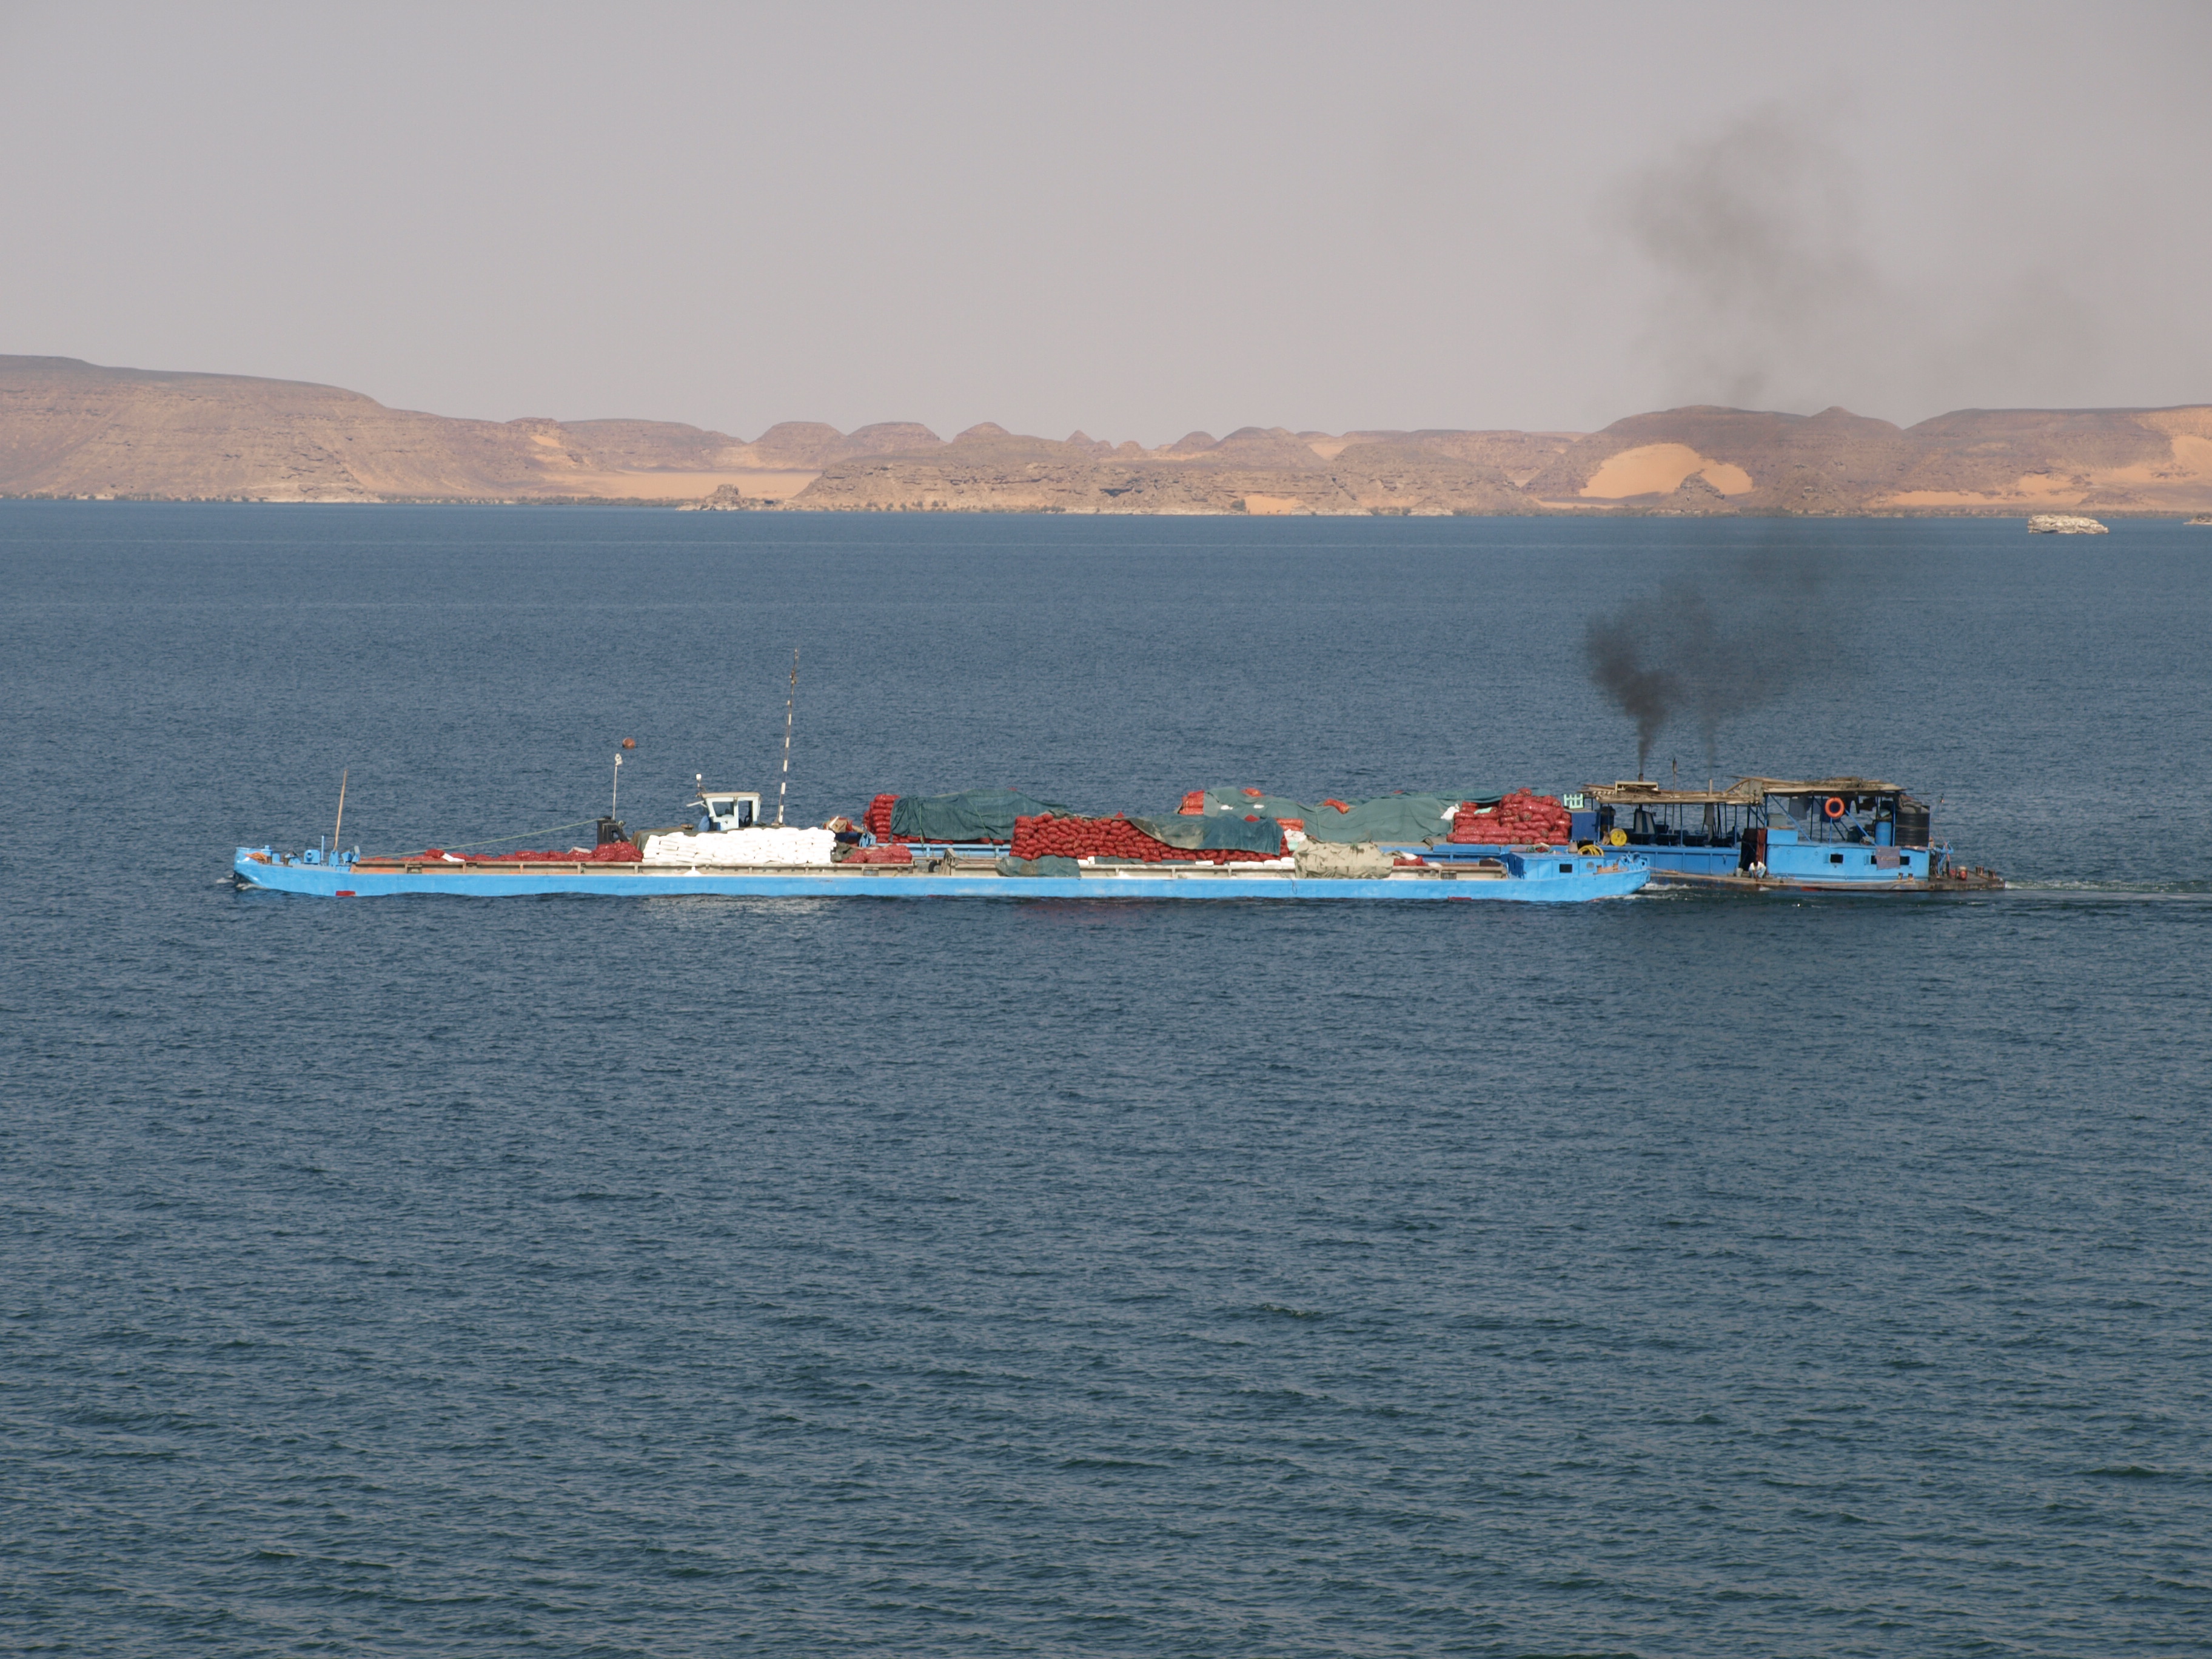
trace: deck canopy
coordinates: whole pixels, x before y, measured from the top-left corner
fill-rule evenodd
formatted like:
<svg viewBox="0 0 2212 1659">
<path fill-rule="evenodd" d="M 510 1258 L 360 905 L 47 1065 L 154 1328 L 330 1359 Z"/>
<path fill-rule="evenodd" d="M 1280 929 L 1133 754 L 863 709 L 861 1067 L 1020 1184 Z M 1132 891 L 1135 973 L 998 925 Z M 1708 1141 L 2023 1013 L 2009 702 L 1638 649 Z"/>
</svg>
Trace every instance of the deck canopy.
<svg viewBox="0 0 2212 1659">
<path fill-rule="evenodd" d="M 1595 804 L 1617 805 L 1686 805 L 1717 804 L 1745 805 L 1757 804 L 1768 796 L 1837 795 L 1852 797 L 1903 794 L 1899 785 L 1854 776 L 1800 781 L 1747 775 L 1722 789 L 1679 789 L 1642 781 L 1620 781 L 1610 785 L 1585 786 L 1583 793 Z"/>
</svg>

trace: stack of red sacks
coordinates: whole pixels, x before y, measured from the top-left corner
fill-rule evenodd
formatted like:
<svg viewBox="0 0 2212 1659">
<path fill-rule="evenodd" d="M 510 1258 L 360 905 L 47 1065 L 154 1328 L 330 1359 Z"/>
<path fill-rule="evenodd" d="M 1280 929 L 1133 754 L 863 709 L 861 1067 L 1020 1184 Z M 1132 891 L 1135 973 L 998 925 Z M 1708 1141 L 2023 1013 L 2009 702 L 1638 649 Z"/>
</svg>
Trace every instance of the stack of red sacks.
<svg viewBox="0 0 2212 1659">
<path fill-rule="evenodd" d="M 641 862 L 643 855 L 641 848 L 629 841 L 620 841 L 591 848 L 574 848 L 568 850 L 518 850 L 501 854 L 472 855 L 449 854 L 434 847 L 406 857 L 427 860 L 456 860 L 464 863 L 545 862 L 611 864 Z"/>
<path fill-rule="evenodd" d="M 1524 789 L 1506 795 L 1495 808 L 1477 810 L 1471 803 L 1462 806 L 1447 841 L 1451 843 L 1493 845 L 1565 844 L 1571 835 L 1571 817 L 1558 798 L 1538 795 Z"/>
<path fill-rule="evenodd" d="M 854 848 L 842 861 L 852 865 L 911 865 L 914 861 L 912 851 L 906 844 L 893 843 Z"/>
<path fill-rule="evenodd" d="M 1176 860 L 1221 864 L 1265 860 L 1271 855 L 1245 849 L 1194 849 L 1172 847 L 1146 834 L 1124 817 L 1090 818 L 1042 814 L 1018 817 L 1011 854 L 1014 858 L 1030 860 L 1049 856 L 1073 858 L 1101 857 L 1156 863 Z"/>
<path fill-rule="evenodd" d="M 881 793 L 873 798 L 862 817 L 861 824 L 878 842 L 887 842 L 892 840 L 891 822 L 894 807 L 898 798 L 896 793 Z"/>
</svg>

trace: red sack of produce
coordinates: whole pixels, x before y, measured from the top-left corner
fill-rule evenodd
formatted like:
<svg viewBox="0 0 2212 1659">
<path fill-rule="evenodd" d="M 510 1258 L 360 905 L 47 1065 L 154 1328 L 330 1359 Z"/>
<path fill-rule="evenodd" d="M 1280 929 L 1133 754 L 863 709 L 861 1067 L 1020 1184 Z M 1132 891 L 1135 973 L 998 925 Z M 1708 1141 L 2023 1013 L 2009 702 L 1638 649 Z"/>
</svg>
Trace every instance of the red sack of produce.
<svg viewBox="0 0 2212 1659">
<path fill-rule="evenodd" d="M 1024 860 L 1040 857 L 1099 858 L 1147 863 L 1175 861 L 1218 864 L 1265 860 L 1267 854 L 1240 849 L 1200 850 L 1173 848 L 1150 836 L 1121 817 L 1107 819 L 1055 818 L 1042 816 L 1018 817 L 1011 854 Z"/>
<path fill-rule="evenodd" d="M 1541 844 L 1565 841 L 1571 830 L 1571 819 L 1563 804 L 1555 798 L 1537 795 L 1525 789 L 1516 789 L 1502 799 L 1494 809 L 1463 809 L 1455 817 L 1449 841 L 1464 844 Z"/>
<path fill-rule="evenodd" d="M 849 864 L 871 865 L 911 865 L 915 860 L 909 847 L 902 844 L 887 844 L 854 849 L 844 861 Z"/>
<path fill-rule="evenodd" d="M 1178 816 L 1201 816 L 1205 809 L 1205 790 L 1190 791 L 1183 796 L 1178 809 Z"/>
<path fill-rule="evenodd" d="M 632 843 L 623 842 L 590 848 L 578 847 L 568 849 L 520 849 L 468 859 L 466 862 L 483 863 L 546 862 L 550 863 L 621 863 L 641 861 L 642 853 Z"/>
</svg>

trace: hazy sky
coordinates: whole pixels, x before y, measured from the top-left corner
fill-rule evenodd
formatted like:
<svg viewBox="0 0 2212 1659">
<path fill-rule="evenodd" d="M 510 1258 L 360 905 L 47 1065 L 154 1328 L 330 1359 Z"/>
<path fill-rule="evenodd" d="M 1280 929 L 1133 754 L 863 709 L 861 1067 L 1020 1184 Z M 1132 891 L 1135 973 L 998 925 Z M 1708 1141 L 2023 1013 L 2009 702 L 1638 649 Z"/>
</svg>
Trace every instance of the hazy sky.
<svg viewBox="0 0 2212 1659">
<path fill-rule="evenodd" d="M 0 0 L 0 351 L 323 380 L 448 415 L 682 419 L 750 438 L 776 420 L 923 420 L 944 434 L 988 418 L 1021 431 L 1164 441 L 1194 428 L 1594 427 L 1634 410 L 1700 401 L 1811 411 L 1832 404 L 1905 422 L 1957 406 L 2154 404 L 2212 398 L 2212 4 L 1762 5 L 534 5 L 111 7 Z"/>
</svg>

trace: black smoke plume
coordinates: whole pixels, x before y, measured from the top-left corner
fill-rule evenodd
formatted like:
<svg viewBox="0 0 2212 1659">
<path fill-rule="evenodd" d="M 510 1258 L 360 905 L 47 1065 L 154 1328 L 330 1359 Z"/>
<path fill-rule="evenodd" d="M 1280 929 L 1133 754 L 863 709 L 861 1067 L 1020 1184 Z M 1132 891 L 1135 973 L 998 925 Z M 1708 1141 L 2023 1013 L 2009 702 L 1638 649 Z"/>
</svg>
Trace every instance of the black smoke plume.
<svg viewBox="0 0 2212 1659">
<path fill-rule="evenodd" d="M 2102 330 L 2098 316 L 2052 271 L 2014 262 L 1986 264 L 1947 283 L 1915 283 L 1881 268 L 1837 109 L 1771 105 L 1750 109 L 1716 131 L 1662 155 L 1623 180 L 1609 196 L 1607 217 L 1657 279 L 1644 343 L 1663 375 L 1660 395 L 1673 402 L 1811 410 L 1842 404 L 1867 414 L 2034 404 L 2057 377 L 2075 380 L 2097 368 Z"/>
<path fill-rule="evenodd" d="M 1588 623 L 1584 646 L 1595 682 L 1637 726 L 1638 776 L 1644 774 L 1655 739 L 1668 727 L 1692 727 L 1702 744 L 1709 769 L 1717 763 L 1719 733 L 1732 716 L 1774 702 L 1835 664 L 1851 618 L 1823 589 L 1823 556 L 1771 539 L 1766 545 L 1664 581 L 1655 592 Z"/>
</svg>

